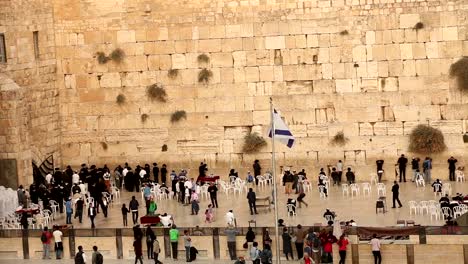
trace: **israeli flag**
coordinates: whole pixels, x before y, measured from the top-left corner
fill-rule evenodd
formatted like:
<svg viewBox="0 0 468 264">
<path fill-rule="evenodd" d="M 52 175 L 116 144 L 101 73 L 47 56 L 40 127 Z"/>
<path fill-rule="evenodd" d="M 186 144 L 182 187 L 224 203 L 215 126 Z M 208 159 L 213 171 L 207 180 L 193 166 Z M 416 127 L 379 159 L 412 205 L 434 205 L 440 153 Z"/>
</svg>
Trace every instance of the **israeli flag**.
<svg viewBox="0 0 468 264">
<path fill-rule="evenodd" d="M 291 132 L 284 122 L 281 118 L 280 114 L 274 108 L 273 113 L 273 122 L 275 130 L 274 133 L 274 138 L 287 146 L 287 147 L 292 148 L 292 147 L 294 143 L 295 139 Z M 270 139 L 272 136 L 272 128 L 270 128 L 269 135 Z"/>
</svg>

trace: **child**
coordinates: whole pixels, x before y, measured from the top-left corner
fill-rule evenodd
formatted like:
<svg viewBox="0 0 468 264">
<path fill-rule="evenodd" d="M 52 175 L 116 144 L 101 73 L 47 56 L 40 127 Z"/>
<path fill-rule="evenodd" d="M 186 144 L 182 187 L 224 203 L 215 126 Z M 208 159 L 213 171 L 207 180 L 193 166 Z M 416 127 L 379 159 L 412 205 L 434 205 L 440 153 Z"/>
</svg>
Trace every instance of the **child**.
<svg viewBox="0 0 468 264">
<path fill-rule="evenodd" d="M 192 213 L 190 214 L 194 215 L 198 215 L 199 209 L 200 211 L 198 196 L 196 192 L 193 192 L 191 196 L 191 199 Z"/>
<path fill-rule="evenodd" d="M 127 215 L 129 212 L 129 211 L 125 204 L 122 204 L 121 212 L 122 212 L 123 221 L 123 225 L 126 226 L 127 226 Z"/>
<path fill-rule="evenodd" d="M 188 188 L 185 188 L 185 198 L 183 203 L 184 205 L 188 205 L 190 202 L 190 192 Z"/>
<path fill-rule="evenodd" d="M 206 209 L 205 214 L 205 222 L 207 223 L 211 223 L 213 219 L 213 211 L 212 206 L 210 203 L 208 206 L 208 209 Z"/>
</svg>

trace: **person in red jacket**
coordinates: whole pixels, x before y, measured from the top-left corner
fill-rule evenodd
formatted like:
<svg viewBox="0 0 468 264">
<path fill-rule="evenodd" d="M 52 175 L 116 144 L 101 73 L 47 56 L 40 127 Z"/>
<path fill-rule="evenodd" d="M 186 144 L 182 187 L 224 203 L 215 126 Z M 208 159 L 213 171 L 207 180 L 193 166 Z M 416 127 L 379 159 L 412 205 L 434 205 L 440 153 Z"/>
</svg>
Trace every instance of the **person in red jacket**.
<svg viewBox="0 0 468 264">
<path fill-rule="evenodd" d="M 322 240 L 323 250 L 325 256 L 322 256 L 323 261 L 325 259 L 328 261 L 325 263 L 333 263 L 333 253 L 332 255 L 333 243 L 337 243 L 337 238 L 333 235 L 333 231 L 329 231 L 327 235 L 326 236 L 322 236 Z"/>
<path fill-rule="evenodd" d="M 53 236 L 51 232 L 49 231 L 47 226 L 45 226 L 43 231 L 41 235 L 41 241 L 43 245 L 43 259 L 51 259 L 50 256 L 50 249 L 51 239 Z"/>
<path fill-rule="evenodd" d="M 337 243 L 339 247 L 339 253 L 340 259 L 339 264 L 345 264 L 346 255 L 347 247 L 348 243 L 349 245 L 349 241 L 344 233 L 340 236 L 340 238 Z"/>
</svg>

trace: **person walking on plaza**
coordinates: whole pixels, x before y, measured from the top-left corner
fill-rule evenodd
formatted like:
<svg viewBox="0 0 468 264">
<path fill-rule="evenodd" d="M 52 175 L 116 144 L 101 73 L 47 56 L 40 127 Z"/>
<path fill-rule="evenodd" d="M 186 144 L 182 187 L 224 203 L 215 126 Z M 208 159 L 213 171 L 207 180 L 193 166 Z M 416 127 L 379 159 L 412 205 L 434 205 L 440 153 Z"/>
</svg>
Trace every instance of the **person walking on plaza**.
<svg viewBox="0 0 468 264">
<path fill-rule="evenodd" d="M 74 261 L 75 264 L 85 264 L 87 263 L 87 259 L 86 255 L 83 250 L 83 248 L 80 244 L 80 246 L 78 246 L 78 251 L 75 256 Z"/>
<path fill-rule="evenodd" d="M 58 228 L 59 227 L 54 227 L 54 230 L 53 235 L 55 243 L 55 247 L 54 247 L 56 255 L 56 259 L 60 259 L 62 258 L 63 246 L 62 240 L 63 234 Z"/>
<path fill-rule="evenodd" d="M 154 241 L 156 240 L 156 236 L 151 228 L 151 227 L 149 224 L 146 230 L 146 241 L 147 247 L 148 259 L 153 259 L 154 245 Z"/>
<path fill-rule="evenodd" d="M 374 264 L 381 264 L 382 262 L 381 251 L 380 253 L 381 247 L 380 241 L 374 233 L 370 242 L 373 256 L 374 256 Z"/>
<path fill-rule="evenodd" d="M 208 186 L 208 191 L 210 195 L 211 203 L 213 206 L 214 207 L 218 208 L 217 194 L 218 190 L 218 189 L 214 183 L 211 183 L 209 187 Z"/>
<path fill-rule="evenodd" d="M 399 205 L 399 209 L 400 207 L 401 209 L 402 205 L 399 199 L 399 186 L 397 182 L 398 181 L 394 181 L 394 185 L 392 187 L 393 200 L 393 204 L 392 208 L 396 208 L 395 205 L 395 201 L 397 201 Z"/>
<path fill-rule="evenodd" d="M 76 201 L 75 206 L 76 210 L 74 218 L 78 217 L 79 221 L 79 223 L 82 223 L 83 214 L 84 206 L 84 201 L 82 197 L 81 197 Z"/>
<path fill-rule="evenodd" d="M 132 218 L 134 226 L 137 222 L 138 224 L 138 210 L 139 204 L 135 197 L 136 196 L 132 196 L 132 199 L 129 204 L 129 208 L 132 213 Z"/>
<path fill-rule="evenodd" d="M 403 153 L 398 160 L 397 162 L 399 169 L 400 179 L 399 177 L 399 182 L 402 182 L 402 179 L 405 183 L 406 181 L 406 166 L 408 162 L 408 160 Z"/>
<path fill-rule="evenodd" d="M 143 264 L 143 260 L 142 243 L 141 238 L 136 238 L 133 243 L 134 250 L 135 256 L 135 264 L 136 264 L 139 259 L 140 263 L 141 264 Z"/>
<path fill-rule="evenodd" d="M 262 169 L 260 165 L 259 160 L 255 160 L 253 165 L 254 175 L 256 185 L 258 185 L 258 180 L 257 176 L 261 176 L 261 169 Z"/>
<path fill-rule="evenodd" d="M 264 249 L 260 252 L 260 256 L 261 264 L 271 264 L 272 262 L 272 256 L 273 256 L 270 245 L 265 245 Z"/>
<path fill-rule="evenodd" d="M 296 238 L 295 244 L 296 250 L 298 257 L 299 260 L 303 258 L 304 243 L 304 239 L 306 235 L 306 231 L 304 230 L 300 224 L 298 224 L 296 229 L 295 234 L 294 234 Z"/>
<path fill-rule="evenodd" d="M 258 248 L 258 243 L 254 241 L 253 246 L 249 252 L 250 259 L 252 260 L 253 264 L 260 264 L 260 250 Z"/>
<path fill-rule="evenodd" d="M 48 229 L 47 225 L 46 228 L 45 226 L 41 235 L 41 241 L 43 245 L 43 255 L 42 259 L 50 259 L 50 247 L 51 239 L 53 236 Z"/>
<path fill-rule="evenodd" d="M 66 224 L 72 224 L 71 218 L 72 218 L 73 211 L 73 207 L 72 204 L 71 199 L 68 199 L 66 202 Z"/>
<path fill-rule="evenodd" d="M 336 170 L 338 173 L 338 184 L 341 184 L 341 181 L 343 172 L 343 168 L 344 166 L 342 161 L 340 160 L 339 160 L 336 165 Z"/>
<path fill-rule="evenodd" d="M 189 232 L 188 230 L 184 230 L 184 235 L 183 237 L 184 245 L 186 253 L 186 262 L 191 262 L 190 253 L 190 249 L 192 245 L 192 240 L 189 234 Z"/>
<path fill-rule="evenodd" d="M 92 260 L 92 264 L 103 264 L 103 255 L 98 251 L 98 247 L 97 246 L 93 246 Z"/>
<path fill-rule="evenodd" d="M 456 159 L 452 156 L 448 159 L 449 167 L 449 180 L 451 181 L 455 181 L 455 174 L 457 159 Z"/>
<path fill-rule="evenodd" d="M 283 179 L 283 184 L 285 187 L 285 194 L 290 195 L 292 190 L 292 186 L 294 179 L 294 178 L 290 171 L 286 171 L 284 175 L 282 181 Z"/>
<path fill-rule="evenodd" d="M 246 235 L 247 251 L 247 253 L 249 253 L 252 247 L 255 240 L 256 235 L 255 234 L 252 228 L 253 227 L 249 227 L 247 232 Z"/>
<path fill-rule="evenodd" d="M 91 223 L 91 228 L 95 228 L 94 220 L 96 216 L 96 208 L 94 207 L 94 203 L 90 203 L 89 206 L 88 211 L 88 215 L 90 219 Z"/>
<path fill-rule="evenodd" d="M 229 254 L 231 260 L 235 260 L 237 258 L 236 253 L 236 235 L 240 233 L 239 232 L 234 226 L 230 225 L 225 231 L 225 232 L 227 239 L 227 243 Z"/>
<path fill-rule="evenodd" d="M 171 244 L 172 252 L 172 258 L 175 260 L 177 260 L 178 252 L 178 248 L 179 232 L 177 229 L 176 225 L 173 225 L 170 231 L 169 230 L 169 235 Z"/>
<path fill-rule="evenodd" d="M 286 257 L 286 258 L 289 262 L 289 258 L 288 255 L 290 255 L 291 256 L 291 260 L 294 260 L 292 246 L 292 238 L 290 234 L 288 232 L 288 228 L 284 226 L 282 235 L 283 243 L 283 252 Z"/>
<path fill-rule="evenodd" d="M 417 172 L 419 169 L 419 163 L 420 159 L 416 157 L 413 157 L 411 163 L 413 173 L 412 182 L 415 182 L 416 180 L 416 176 Z"/>
<path fill-rule="evenodd" d="M 123 226 L 127 226 L 128 224 L 127 219 L 127 215 L 129 212 L 128 208 L 127 208 L 125 204 L 126 203 L 122 204 L 122 206 L 121 210 L 123 222 Z"/>
<path fill-rule="evenodd" d="M 425 179 L 426 182 L 429 183 L 431 182 L 431 177 L 432 163 L 432 159 L 428 157 L 426 157 L 423 163 L 423 172 Z"/>
<path fill-rule="evenodd" d="M 250 214 L 253 215 L 254 213 L 257 214 L 256 203 L 256 194 L 251 187 L 250 189 L 249 187 L 249 191 L 247 195 L 247 198 L 250 210 Z"/>
<path fill-rule="evenodd" d="M 339 247 L 339 253 L 340 259 L 339 264 L 345 264 L 346 256 L 347 246 L 349 243 L 349 241 L 344 233 L 340 236 L 340 237 L 337 243 Z"/>
<path fill-rule="evenodd" d="M 155 238 L 154 245 L 154 252 L 153 256 L 155 261 L 155 264 L 162 264 L 162 262 L 157 258 L 159 258 L 159 254 L 161 250 L 160 247 L 159 241 L 156 239 Z"/>
</svg>

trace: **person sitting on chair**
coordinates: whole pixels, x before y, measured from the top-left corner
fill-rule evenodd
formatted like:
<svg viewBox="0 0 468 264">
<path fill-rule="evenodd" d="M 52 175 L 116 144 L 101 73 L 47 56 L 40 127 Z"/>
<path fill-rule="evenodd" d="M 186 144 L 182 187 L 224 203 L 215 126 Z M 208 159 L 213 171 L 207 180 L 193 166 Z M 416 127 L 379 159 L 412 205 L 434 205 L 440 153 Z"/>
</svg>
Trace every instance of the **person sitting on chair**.
<svg viewBox="0 0 468 264">
<path fill-rule="evenodd" d="M 442 192 L 442 181 L 441 183 L 439 179 L 435 179 L 437 180 L 432 184 L 432 186 L 434 190 L 434 192 Z"/>
<path fill-rule="evenodd" d="M 445 197 L 441 197 L 439 201 L 439 203 L 442 203 L 440 204 L 445 203 L 450 203 L 449 195 L 447 194 L 446 193 Z"/>
<path fill-rule="evenodd" d="M 332 217 L 332 220 L 335 220 L 333 219 L 337 216 L 336 215 L 334 212 L 330 211 L 331 210 L 327 208 L 324 214 L 323 215 L 324 218 L 328 218 L 326 216 L 328 215 Z"/>
<path fill-rule="evenodd" d="M 318 186 L 319 190 L 321 185 L 323 188 L 323 193 L 324 193 L 326 197 L 328 197 L 326 185 L 324 184 L 322 180 L 319 180 Z"/>
</svg>

